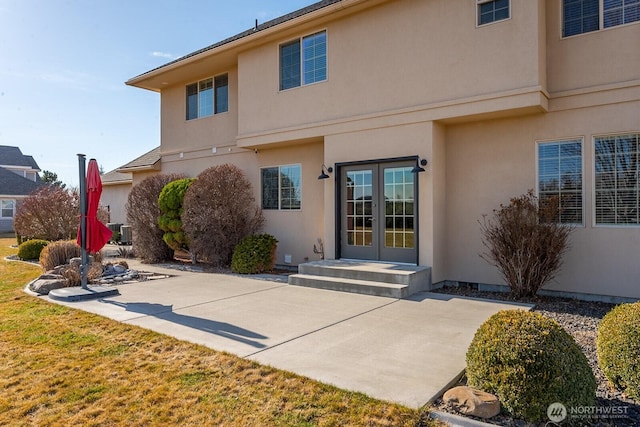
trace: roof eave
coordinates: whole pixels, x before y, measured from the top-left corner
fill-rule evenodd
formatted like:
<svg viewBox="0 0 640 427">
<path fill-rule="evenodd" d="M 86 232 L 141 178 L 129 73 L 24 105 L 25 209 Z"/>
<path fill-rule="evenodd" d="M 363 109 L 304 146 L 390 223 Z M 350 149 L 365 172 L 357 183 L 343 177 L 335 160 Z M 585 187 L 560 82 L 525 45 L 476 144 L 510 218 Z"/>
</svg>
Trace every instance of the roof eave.
<svg viewBox="0 0 640 427">
<path fill-rule="evenodd" d="M 199 61 L 210 56 L 217 55 L 227 51 L 239 48 L 262 38 L 266 38 L 274 34 L 330 14 L 335 12 L 371 0 L 343 0 L 310 12 L 275 25 L 260 29 L 252 33 L 216 47 L 209 48 L 204 48 L 202 52 L 195 54 L 189 54 L 184 57 L 130 79 L 125 82 L 126 85 L 132 86 L 157 92 L 161 91 L 163 87 L 157 84 L 152 84 L 153 79 L 179 68 Z"/>
</svg>

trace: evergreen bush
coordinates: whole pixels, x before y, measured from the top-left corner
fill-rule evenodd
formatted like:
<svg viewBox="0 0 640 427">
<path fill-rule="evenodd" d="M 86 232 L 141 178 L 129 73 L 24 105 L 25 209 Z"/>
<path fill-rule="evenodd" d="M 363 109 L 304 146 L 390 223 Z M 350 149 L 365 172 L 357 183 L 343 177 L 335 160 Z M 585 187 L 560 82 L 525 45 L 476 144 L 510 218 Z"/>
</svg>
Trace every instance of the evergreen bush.
<svg viewBox="0 0 640 427">
<path fill-rule="evenodd" d="M 172 250 L 189 250 L 188 241 L 182 229 L 183 199 L 187 190 L 194 181 L 192 178 L 185 178 L 173 181 L 165 185 L 158 198 L 158 205 L 162 213 L 158 220 L 159 227 L 164 231 L 163 240 Z"/>
<path fill-rule="evenodd" d="M 129 194 L 126 206 L 128 223 L 132 226 L 133 235 L 133 245 L 136 255 L 146 262 L 154 263 L 173 259 L 174 251 L 164 243 L 163 238 L 164 233 L 157 223 L 161 213 L 158 203 L 159 196 L 163 188 L 170 182 L 183 178 L 183 175 L 171 174 L 158 174 L 146 178 L 132 188 Z"/>
<path fill-rule="evenodd" d="M 245 274 L 254 274 L 272 271 L 275 265 L 275 253 L 278 241 L 270 234 L 265 233 L 261 234 L 251 235 L 242 239 L 235 249 L 232 258 L 231 267 L 234 272 Z"/>
<path fill-rule="evenodd" d="M 555 321 L 538 313 L 521 310 L 505 310 L 497 313 L 491 317 L 477 330 L 466 355 L 468 384 L 472 387 L 495 394 L 499 399 L 505 411 L 511 415 L 532 422 L 547 420 L 547 409 L 550 404 L 560 402 L 567 407 L 584 406 L 593 406 L 595 401 L 596 381 L 587 359 L 571 336 Z"/>
<path fill-rule="evenodd" d="M 38 239 L 32 239 L 24 242 L 19 245 L 18 250 L 18 257 L 23 260 L 35 260 L 39 259 L 40 255 L 44 248 L 48 245 L 49 241 Z"/>
<path fill-rule="evenodd" d="M 603 372 L 613 386 L 635 400 L 640 401 L 640 301 L 632 304 L 622 304 L 615 307 L 605 315 L 598 327 L 597 344 L 598 363 Z"/>
</svg>

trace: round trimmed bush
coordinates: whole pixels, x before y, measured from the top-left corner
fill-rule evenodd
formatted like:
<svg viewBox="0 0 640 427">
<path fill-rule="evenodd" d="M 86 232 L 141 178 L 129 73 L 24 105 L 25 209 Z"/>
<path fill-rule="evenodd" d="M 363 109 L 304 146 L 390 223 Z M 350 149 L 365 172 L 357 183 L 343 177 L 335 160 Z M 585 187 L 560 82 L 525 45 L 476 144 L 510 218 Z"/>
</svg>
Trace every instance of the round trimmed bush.
<svg viewBox="0 0 640 427">
<path fill-rule="evenodd" d="M 251 235 L 242 239 L 236 247 L 232 257 L 231 267 L 234 272 L 245 274 L 255 274 L 273 270 L 275 263 L 275 252 L 278 241 L 270 234 L 265 233 L 261 234 Z"/>
<path fill-rule="evenodd" d="M 44 248 L 48 245 L 48 241 L 37 239 L 26 241 L 20 244 L 18 250 L 18 257 L 23 260 L 35 260 L 39 259 L 41 253 Z"/>
<path fill-rule="evenodd" d="M 598 327 L 597 344 L 598 363 L 603 372 L 613 386 L 635 400 L 640 400 L 640 302 L 618 305 L 606 314 Z"/>
<path fill-rule="evenodd" d="M 577 406 L 593 406 L 595 401 L 596 381 L 587 359 L 573 339 L 557 322 L 538 313 L 521 310 L 505 310 L 497 313 L 491 317 L 477 330 L 466 355 L 468 384 L 472 387 L 486 391 L 497 395 L 505 411 L 511 415 L 531 422 L 547 420 L 547 407 L 552 403 L 559 402 L 568 407 Z"/>
</svg>

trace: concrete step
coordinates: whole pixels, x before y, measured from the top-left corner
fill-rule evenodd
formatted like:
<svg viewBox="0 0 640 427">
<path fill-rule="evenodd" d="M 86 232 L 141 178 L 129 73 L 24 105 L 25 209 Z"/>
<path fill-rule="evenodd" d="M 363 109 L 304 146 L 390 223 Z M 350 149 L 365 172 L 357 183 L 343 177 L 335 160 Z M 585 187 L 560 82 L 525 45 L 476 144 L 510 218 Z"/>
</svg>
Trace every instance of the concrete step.
<svg viewBox="0 0 640 427">
<path fill-rule="evenodd" d="M 369 281 L 334 277 L 300 274 L 289 275 L 289 284 L 292 285 L 310 287 L 338 291 L 395 298 L 403 298 L 409 296 L 409 285 L 397 284 Z"/>
<path fill-rule="evenodd" d="M 299 274 L 289 276 L 289 284 L 358 293 L 399 298 L 403 298 L 418 292 L 430 290 L 431 286 L 431 269 L 427 267 L 405 264 L 351 260 L 323 260 L 310 262 L 299 265 Z"/>
</svg>

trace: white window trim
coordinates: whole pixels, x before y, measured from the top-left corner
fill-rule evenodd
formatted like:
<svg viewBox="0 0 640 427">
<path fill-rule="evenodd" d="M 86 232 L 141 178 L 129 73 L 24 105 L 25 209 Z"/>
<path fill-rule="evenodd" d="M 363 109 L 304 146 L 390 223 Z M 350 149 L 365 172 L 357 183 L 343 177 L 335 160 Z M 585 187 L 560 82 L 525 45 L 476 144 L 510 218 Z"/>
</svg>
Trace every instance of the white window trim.
<svg viewBox="0 0 640 427">
<path fill-rule="evenodd" d="M 539 198 L 539 146 L 543 144 L 559 143 L 576 140 L 581 142 L 582 150 L 581 162 L 582 172 L 581 194 L 582 196 L 582 223 L 562 223 L 577 228 L 586 228 L 587 220 L 586 216 L 587 212 L 586 206 L 587 202 L 586 197 L 586 176 L 585 172 L 586 162 L 585 135 L 579 135 L 577 136 L 561 137 L 557 138 L 538 140 L 535 141 L 535 184 L 534 188 L 536 197 Z M 593 216 L 595 213 L 595 201 L 594 204 Z M 595 222 L 595 216 L 593 218 Z"/>
<path fill-rule="evenodd" d="M 596 162 L 595 151 L 595 139 L 601 137 L 606 137 L 630 134 L 640 134 L 640 130 L 630 130 L 630 131 L 608 132 L 610 133 L 596 134 L 592 135 L 591 140 L 591 151 L 592 165 L 591 172 L 593 177 L 591 181 L 591 187 L 592 201 L 591 205 L 592 209 L 592 228 L 608 228 L 631 229 L 635 229 L 640 228 L 640 224 L 597 224 L 596 219 L 596 190 L 595 167 Z"/>
<path fill-rule="evenodd" d="M 607 31 L 628 26 L 633 25 L 640 24 L 640 21 L 636 21 L 632 22 L 604 28 L 604 0 L 599 0 L 599 26 L 598 30 L 576 34 L 568 36 L 563 36 L 564 24 L 564 1 L 562 0 L 559 3 L 559 14 L 560 18 L 559 23 L 560 28 L 559 29 L 560 39 L 570 39 L 576 37 L 585 36 L 591 34 L 596 34 L 602 31 Z"/>
<path fill-rule="evenodd" d="M 260 195 L 260 208 L 262 211 L 283 212 L 301 212 L 303 205 L 303 168 L 301 163 L 291 163 L 289 164 L 281 164 L 266 166 L 260 166 L 259 169 Z M 298 166 L 300 169 L 300 207 L 296 209 L 282 209 L 281 205 L 282 206 L 280 182 L 278 179 L 278 209 L 267 209 L 263 208 L 263 194 L 262 171 L 263 169 L 278 168 L 278 173 L 280 173 L 280 169 L 284 167 L 290 167 L 293 166 Z"/>
<path fill-rule="evenodd" d="M 1 199 L 0 202 L 0 219 L 13 219 L 15 218 L 16 208 L 16 200 L 14 199 Z M 13 202 L 12 211 L 12 215 L 9 217 L 3 216 L 2 212 L 3 210 L 2 203 L 6 201 L 8 201 Z"/>
<path fill-rule="evenodd" d="M 329 67 L 330 69 L 329 60 L 329 32 L 327 28 L 321 28 L 298 37 L 289 39 L 280 43 L 276 47 L 277 51 L 276 55 L 278 60 L 277 64 L 278 68 L 277 88 L 279 93 L 298 89 L 324 83 L 329 81 Z M 325 32 L 327 41 L 326 64 L 326 79 L 310 83 L 303 83 L 303 75 L 302 64 L 303 60 L 302 53 L 302 40 L 306 37 Z M 280 89 L 281 83 L 281 78 L 280 74 L 281 66 L 280 47 L 297 40 L 300 42 L 301 52 L 300 67 L 301 83 L 300 85 L 285 89 Z"/>
<path fill-rule="evenodd" d="M 476 5 L 475 24 L 476 28 L 481 28 L 507 21 L 512 19 L 512 7 L 511 0 L 508 0 L 509 15 L 507 18 L 494 21 L 484 24 L 480 24 L 480 5 L 493 1 L 495 0 L 476 0 Z"/>
<path fill-rule="evenodd" d="M 203 116 L 199 116 L 195 118 L 191 119 L 187 119 L 186 116 L 188 106 L 185 98 L 184 103 L 185 108 L 183 117 L 185 117 L 185 122 L 191 122 L 196 121 L 201 119 L 205 119 L 217 116 L 227 114 L 230 110 L 230 103 L 231 99 L 230 94 L 230 90 L 228 90 L 228 96 L 227 111 L 222 112 L 218 113 L 215 112 L 215 104 L 216 100 L 215 95 L 215 78 L 222 76 L 226 74 L 228 79 L 227 82 L 227 87 L 230 87 L 230 72 L 223 72 L 212 76 L 202 78 L 196 81 L 192 81 L 184 85 L 184 92 L 186 95 L 186 88 L 192 84 L 196 84 L 198 88 L 198 102 L 199 100 L 199 88 L 200 82 L 210 79 L 214 80 L 213 81 L 213 112 L 211 115 Z M 199 114 L 199 102 L 197 108 Z"/>
</svg>

